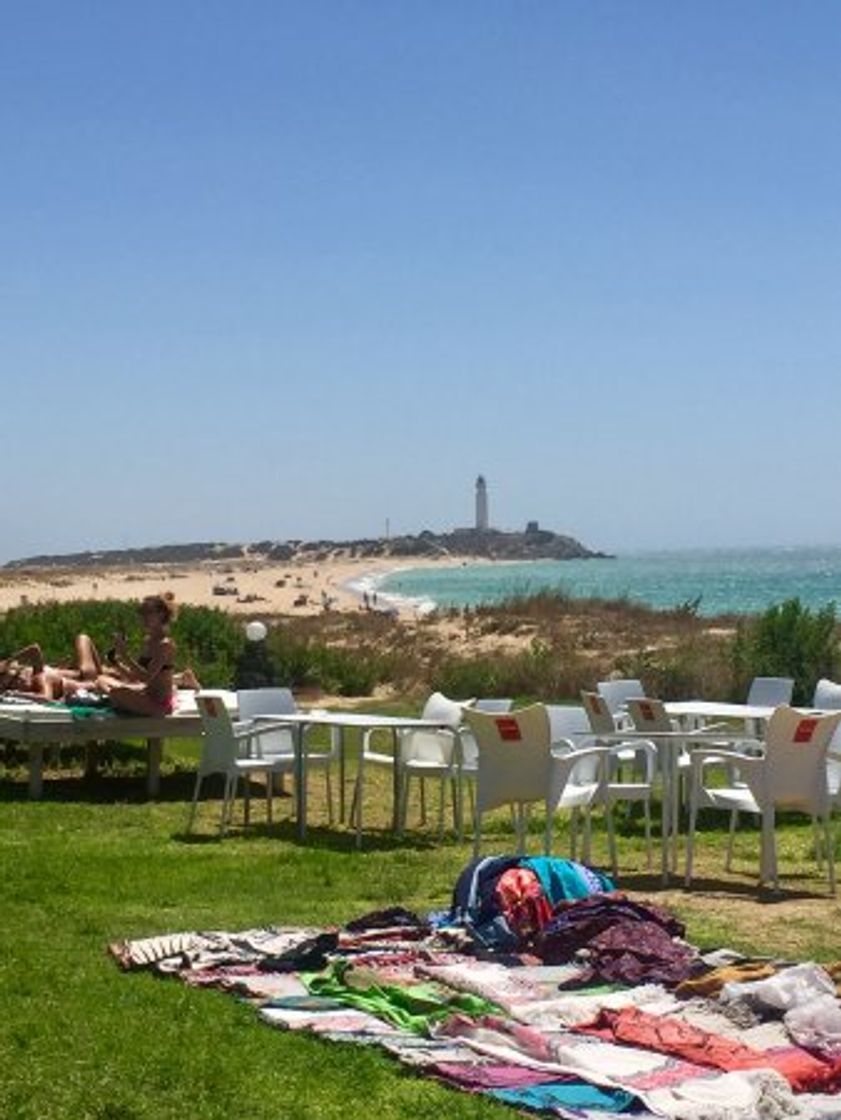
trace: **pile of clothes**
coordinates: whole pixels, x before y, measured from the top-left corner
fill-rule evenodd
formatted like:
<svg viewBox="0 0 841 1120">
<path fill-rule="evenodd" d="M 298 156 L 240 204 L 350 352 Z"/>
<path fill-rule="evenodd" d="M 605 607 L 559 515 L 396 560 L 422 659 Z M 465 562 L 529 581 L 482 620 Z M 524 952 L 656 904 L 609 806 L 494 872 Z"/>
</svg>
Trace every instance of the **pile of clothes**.
<svg viewBox="0 0 841 1120">
<path fill-rule="evenodd" d="M 265 1023 L 342 1042 L 380 1046 L 416 1071 L 527 1110 L 579 1120 L 666 1116 L 676 1120 L 783 1120 L 841 1116 L 841 1011 L 833 968 L 742 957 L 725 949 L 703 955 L 684 941 L 681 923 L 657 907 L 627 899 L 601 874 L 572 861 L 501 857 L 471 863 L 457 880 L 451 909 L 424 919 L 399 907 L 368 914 L 335 929 L 269 927 L 235 932 L 194 932 L 115 943 L 110 950 L 124 969 L 149 969 L 194 986 L 219 988 L 253 1003 Z"/>
</svg>

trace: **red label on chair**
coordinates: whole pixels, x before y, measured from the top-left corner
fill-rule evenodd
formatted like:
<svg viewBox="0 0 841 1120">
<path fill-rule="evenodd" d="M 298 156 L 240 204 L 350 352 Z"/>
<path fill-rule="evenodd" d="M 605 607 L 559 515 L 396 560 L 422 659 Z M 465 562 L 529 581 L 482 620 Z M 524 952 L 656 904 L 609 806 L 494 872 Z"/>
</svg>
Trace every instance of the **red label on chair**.
<svg viewBox="0 0 841 1120">
<path fill-rule="evenodd" d="M 812 742 L 811 741 L 819 721 L 817 718 L 808 718 L 800 720 L 796 728 L 793 741 L 799 744 Z"/>
<path fill-rule="evenodd" d="M 498 717 L 495 721 L 500 738 L 505 741 L 521 741 L 522 737 L 519 725 L 516 719 L 509 717 Z"/>
<path fill-rule="evenodd" d="M 597 715 L 601 710 L 598 696 L 592 694 L 589 698 L 589 703 L 592 711 Z"/>
<path fill-rule="evenodd" d="M 218 718 L 219 713 L 218 711 L 217 702 L 215 698 L 208 697 L 203 699 L 203 702 L 205 710 L 208 716 L 213 719 Z"/>
<path fill-rule="evenodd" d="M 654 722 L 654 713 L 652 705 L 647 702 L 639 702 L 639 710 L 643 720 L 650 722 Z"/>
</svg>

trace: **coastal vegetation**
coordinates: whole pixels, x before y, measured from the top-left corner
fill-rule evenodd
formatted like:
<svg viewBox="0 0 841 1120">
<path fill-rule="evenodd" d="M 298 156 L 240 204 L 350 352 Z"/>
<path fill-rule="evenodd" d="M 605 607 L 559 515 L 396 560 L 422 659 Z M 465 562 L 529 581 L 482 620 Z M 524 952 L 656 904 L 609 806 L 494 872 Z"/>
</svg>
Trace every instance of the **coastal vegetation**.
<svg viewBox="0 0 841 1120">
<path fill-rule="evenodd" d="M 227 687 L 265 682 L 333 695 L 419 698 L 435 688 L 457 697 L 499 695 L 559 702 L 576 698 L 580 691 L 613 674 L 641 678 L 649 694 L 674 699 L 705 697 L 740 700 L 754 675 L 791 675 L 796 681 L 795 701 L 808 704 L 820 676 L 834 677 L 838 670 L 839 629 L 834 604 L 814 612 L 793 598 L 754 617 L 735 616 L 701 617 L 691 602 L 663 612 L 628 600 L 572 599 L 556 593 L 541 593 L 486 607 L 441 611 L 407 621 L 377 611 L 333 612 L 304 617 L 281 616 L 271 619 L 266 644 L 258 650 L 245 640 L 241 622 L 218 608 L 183 606 L 174 628 L 181 666 L 191 665 L 205 686 Z M 88 632 L 104 651 L 118 629 L 126 632 L 129 644 L 140 642 L 136 604 L 116 601 L 81 601 L 69 603 L 19 606 L 0 616 L 0 654 L 38 640 L 50 661 L 59 662 L 71 655 L 75 633 Z"/>
</svg>

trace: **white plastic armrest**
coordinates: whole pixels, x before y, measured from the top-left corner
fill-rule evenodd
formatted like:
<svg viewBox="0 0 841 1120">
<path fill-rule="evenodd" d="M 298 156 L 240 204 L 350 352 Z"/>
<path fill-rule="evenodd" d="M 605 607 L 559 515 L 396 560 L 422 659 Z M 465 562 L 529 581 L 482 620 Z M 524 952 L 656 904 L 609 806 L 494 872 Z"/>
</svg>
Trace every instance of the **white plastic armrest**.
<svg viewBox="0 0 841 1120">
<path fill-rule="evenodd" d="M 656 758 L 658 752 L 653 740 L 641 739 L 628 740 L 616 743 L 608 744 L 606 748 L 610 754 L 614 754 L 624 750 L 640 750 Z"/>
<path fill-rule="evenodd" d="M 382 735 L 386 734 L 393 737 L 393 729 L 386 727 L 373 727 L 366 729 L 363 733 L 363 750 L 367 751 L 374 736 L 378 734 Z M 405 733 L 408 729 L 401 729 L 398 735 L 398 739 Z"/>
<path fill-rule="evenodd" d="M 711 748 L 710 749 L 694 750 L 690 753 L 691 762 L 693 769 L 699 772 L 704 765 L 735 763 L 741 768 L 764 765 L 764 758 L 748 756 L 736 751 Z"/>
<path fill-rule="evenodd" d="M 555 764 L 559 771 L 569 774 L 576 765 L 583 760 L 592 757 L 600 758 L 603 765 L 610 752 L 608 748 L 596 746 L 585 748 L 575 749 L 563 754 L 557 754 L 553 756 Z"/>
</svg>

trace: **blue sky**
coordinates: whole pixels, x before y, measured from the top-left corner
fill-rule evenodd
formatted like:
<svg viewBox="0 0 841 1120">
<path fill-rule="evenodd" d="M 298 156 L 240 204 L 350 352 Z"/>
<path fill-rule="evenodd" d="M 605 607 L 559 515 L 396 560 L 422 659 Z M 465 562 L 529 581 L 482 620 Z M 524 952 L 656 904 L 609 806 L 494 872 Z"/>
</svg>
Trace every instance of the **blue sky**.
<svg viewBox="0 0 841 1120">
<path fill-rule="evenodd" d="M 0 529 L 0 561 L 37 552 L 194 540 L 379 536 L 388 516 L 394 533 L 470 523 L 476 473 L 488 477 L 493 523 L 516 529 L 532 518 L 603 549 L 841 542 L 836 486 L 841 412 L 841 7 L 837 3 L 478 0 L 331 2 L 31 2 L 4 5 L 0 54 L 1 227 L 0 296 L 7 486 Z"/>
</svg>

